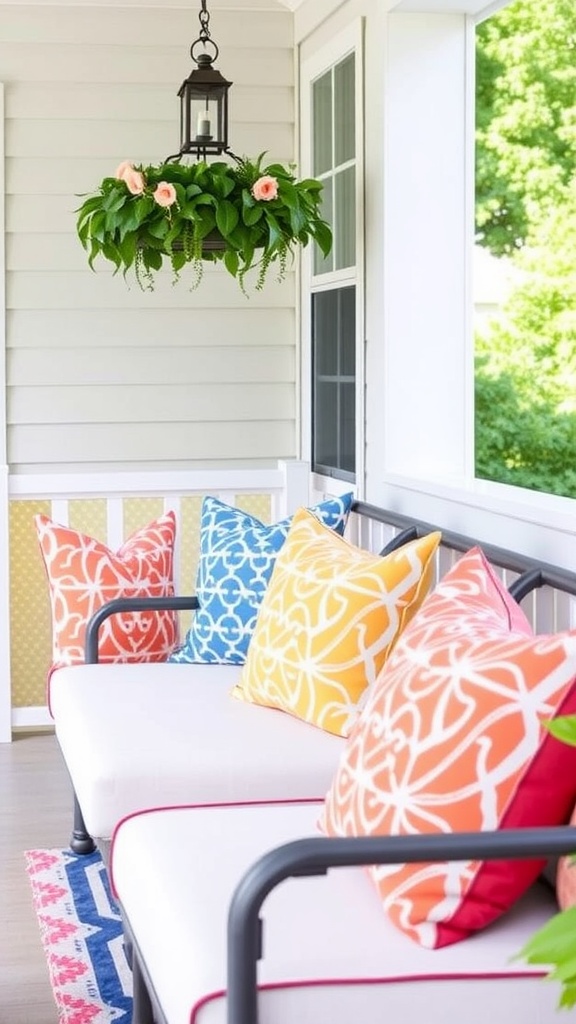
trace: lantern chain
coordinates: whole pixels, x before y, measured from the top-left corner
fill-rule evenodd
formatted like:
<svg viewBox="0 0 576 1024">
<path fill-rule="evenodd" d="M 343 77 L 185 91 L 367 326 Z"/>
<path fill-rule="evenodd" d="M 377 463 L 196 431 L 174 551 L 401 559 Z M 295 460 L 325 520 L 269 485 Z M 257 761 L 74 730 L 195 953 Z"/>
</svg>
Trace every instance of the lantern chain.
<svg viewBox="0 0 576 1024">
<path fill-rule="evenodd" d="M 209 29 L 210 15 L 207 6 L 207 0 L 201 0 L 201 9 L 198 15 L 201 27 L 199 40 L 204 43 L 211 38 Z"/>
</svg>

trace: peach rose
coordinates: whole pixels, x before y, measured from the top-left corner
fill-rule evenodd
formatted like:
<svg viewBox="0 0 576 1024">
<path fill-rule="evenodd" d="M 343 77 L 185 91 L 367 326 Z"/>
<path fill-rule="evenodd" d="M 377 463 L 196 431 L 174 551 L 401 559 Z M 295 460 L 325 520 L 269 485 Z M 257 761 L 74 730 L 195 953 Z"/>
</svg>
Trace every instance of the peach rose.
<svg viewBox="0 0 576 1024">
<path fill-rule="evenodd" d="M 174 204 L 177 198 L 176 191 L 173 185 L 164 181 L 160 181 L 154 191 L 153 197 L 160 207 L 168 207 Z"/>
<path fill-rule="evenodd" d="M 142 173 L 132 168 L 127 168 L 124 172 L 122 178 L 131 194 L 136 196 L 140 195 L 144 192 L 145 186 L 144 178 Z"/>
<path fill-rule="evenodd" d="M 117 168 L 115 174 L 116 179 L 123 180 L 127 170 L 133 170 L 135 165 L 130 161 L 126 160 L 121 162 Z"/>
<path fill-rule="evenodd" d="M 278 191 L 278 182 L 276 178 L 268 175 L 264 175 L 257 180 L 252 187 L 252 194 L 254 199 L 268 201 L 277 197 Z"/>
</svg>

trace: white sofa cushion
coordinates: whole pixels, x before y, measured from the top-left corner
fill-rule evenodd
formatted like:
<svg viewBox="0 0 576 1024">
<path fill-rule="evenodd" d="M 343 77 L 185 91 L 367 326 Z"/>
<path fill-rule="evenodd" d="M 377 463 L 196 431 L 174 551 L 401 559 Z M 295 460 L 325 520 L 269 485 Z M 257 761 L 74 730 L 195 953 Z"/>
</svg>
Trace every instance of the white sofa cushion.
<svg viewBox="0 0 576 1024">
<path fill-rule="evenodd" d="M 230 697 L 230 690 L 238 680 L 242 666 L 141 664 L 73 666 L 52 673 L 49 698 L 57 735 L 90 835 L 108 840 L 117 821 L 140 808 L 188 803 L 212 803 L 286 799 L 323 798 L 335 771 L 343 740 L 276 710 L 241 703 Z"/>
<path fill-rule="evenodd" d="M 259 1024 L 370 1024 L 387 1021 L 409 1024 L 447 1024 L 451 1021 L 478 1024 L 554 1024 L 559 990 L 521 963 L 510 963 L 528 936 L 555 910 L 551 894 L 538 883 L 513 909 L 490 928 L 461 943 L 438 950 L 425 950 L 395 928 L 387 918 L 363 868 L 331 870 L 326 877 L 289 879 L 271 893 L 262 908 L 264 957 L 260 965 Z M 168 1024 L 225 1024 L 226 919 L 231 895 L 244 870 L 263 853 L 281 843 L 317 833 L 315 825 L 320 807 L 309 804 L 154 810 L 127 819 L 116 832 L 111 857 L 112 880 L 150 975 Z"/>
</svg>

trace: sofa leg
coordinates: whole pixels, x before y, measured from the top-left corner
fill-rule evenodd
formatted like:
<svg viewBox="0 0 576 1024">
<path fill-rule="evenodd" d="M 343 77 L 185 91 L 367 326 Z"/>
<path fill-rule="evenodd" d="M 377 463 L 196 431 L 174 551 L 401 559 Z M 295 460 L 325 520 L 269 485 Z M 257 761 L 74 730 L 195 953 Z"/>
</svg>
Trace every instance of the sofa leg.
<svg viewBox="0 0 576 1024">
<path fill-rule="evenodd" d="M 89 854 L 95 851 L 96 845 L 92 837 L 87 832 L 82 813 L 76 794 L 74 794 L 74 815 L 73 830 L 70 842 L 70 848 L 74 853 L 84 855 Z"/>
<path fill-rule="evenodd" d="M 133 1000 L 132 1019 L 131 1024 L 154 1024 L 154 1016 L 152 1004 L 150 997 L 141 969 L 137 953 L 132 949 Z"/>
</svg>

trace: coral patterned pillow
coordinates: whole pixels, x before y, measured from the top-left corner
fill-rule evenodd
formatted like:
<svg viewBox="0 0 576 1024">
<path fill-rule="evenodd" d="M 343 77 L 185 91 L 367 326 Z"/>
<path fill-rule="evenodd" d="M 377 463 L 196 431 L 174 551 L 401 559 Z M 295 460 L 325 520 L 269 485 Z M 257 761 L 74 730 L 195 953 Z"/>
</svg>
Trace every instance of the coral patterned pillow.
<svg viewBox="0 0 576 1024">
<path fill-rule="evenodd" d="M 439 532 L 411 542 L 383 558 L 353 546 L 320 523 L 307 509 L 297 511 L 285 544 L 278 557 L 267 592 L 264 597 L 240 681 L 233 692 L 236 697 L 257 704 L 279 708 L 337 735 L 347 735 L 365 691 L 375 680 L 399 633 L 420 605 L 431 585 L 434 555 L 440 540 Z"/>
<path fill-rule="evenodd" d="M 173 553 L 176 527 L 174 512 L 169 512 L 131 535 L 116 554 L 100 542 L 73 529 L 55 523 L 43 515 L 35 516 L 35 524 L 49 583 L 53 634 L 53 668 L 83 662 L 86 625 L 93 613 L 110 600 L 121 597 L 147 597 L 173 595 Z M 164 661 L 178 641 L 178 626 L 176 614 L 169 612 L 138 612 L 111 616 L 100 629 L 99 656 L 102 661 Z"/>
<path fill-rule="evenodd" d="M 540 725 L 543 720 L 576 710 L 576 631 L 537 637 L 477 547 L 460 559 L 437 586 L 403 634 L 379 678 L 347 742 L 325 803 L 321 827 L 330 835 L 388 835 L 486 830 L 562 824 L 567 820 L 576 797 L 576 750 L 559 741 Z M 437 948 L 462 939 L 496 919 L 527 889 L 542 869 L 543 860 L 373 866 L 370 870 L 385 909 L 397 925 L 425 947 Z"/>
</svg>

